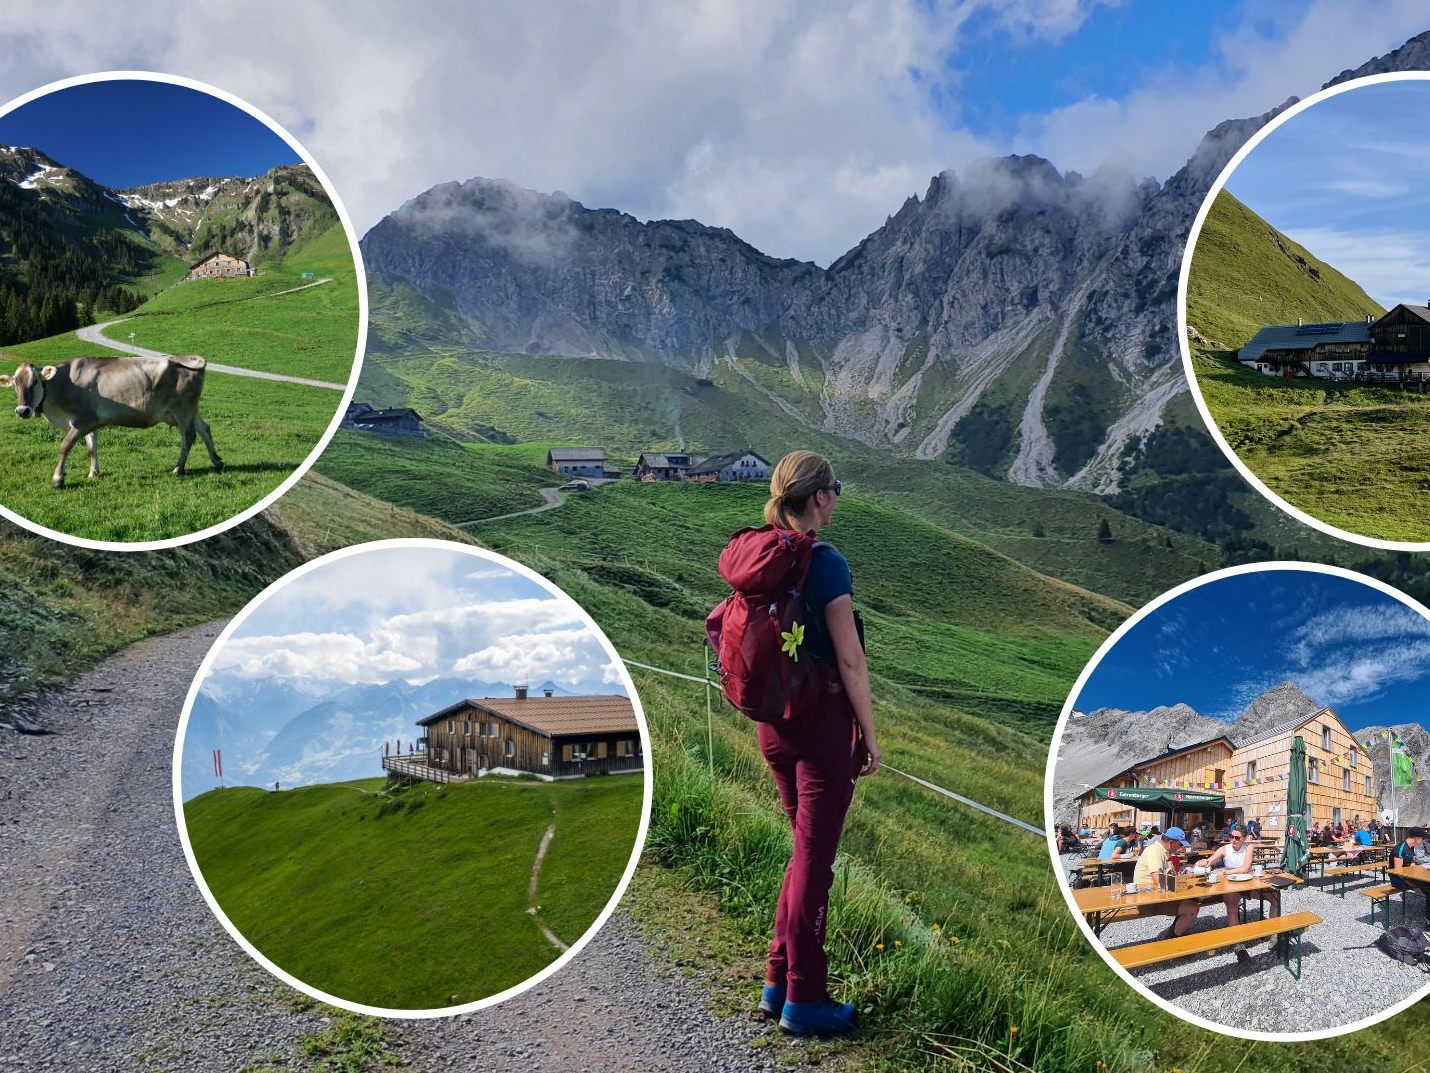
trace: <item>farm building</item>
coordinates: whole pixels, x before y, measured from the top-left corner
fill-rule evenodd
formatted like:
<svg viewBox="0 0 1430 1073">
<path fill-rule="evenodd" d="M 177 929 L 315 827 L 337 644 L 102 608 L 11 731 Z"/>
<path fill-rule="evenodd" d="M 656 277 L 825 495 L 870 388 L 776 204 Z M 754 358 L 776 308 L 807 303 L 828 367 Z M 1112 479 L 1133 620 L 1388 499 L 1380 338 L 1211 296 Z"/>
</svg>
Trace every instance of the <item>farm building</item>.
<svg viewBox="0 0 1430 1073">
<path fill-rule="evenodd" d="M 249 262 L 241 258 L 222 252 L 215 252 L 192 264 L 185 280 L 209 278 L 247 277 L 255 274 Z"/>
<path fill-rule="evenodd" d="M 356 402 L 349 406 L 339 427 L 386 434 L 423 436 L 422 419 L 415 410 L 408 408 L 377 409 L 366 403 Z"/>
<path fill-rule="evenodd" d="M 413 761 L 455 776 L 531 773 L 543 779 L 573 778 L 596 773 L 642 772 L 643 754 L 638 725 L 631 701 L 623 695 L 553 696 L 549 690 L 533 698 L 524 686 L 516 688 L 514 697 L 462 700 L 418 721 L 425 734 L 417 740 L 420 753 L 396 760 L 405 772 Z M 397 770 L 385 757 L 384 768 Z"/>
<path fill-rule="evenodd" d="M 1132 824 L 1140 813 L 1153 813 L 1163 825 L 1173 813 L 1184 827 L 1201 822 L 1219 825 L 1227 810 L 1239 809 L 1244 820 L 1259 819 L 1265 838 L 1283 834 L 1292 743 L 1300 735 L 1306 748 L 1308 825 L 1352 821 L 1358 814 L 1364 821 L 1377 813 L 1372 762 L 1332 710 L 1326 708 L 1310 716 L 1284 723 L 1239 743 L 1220 735 L 1137 763 L 1105 779 L 1078 799 L 1081 821 L 1099 828 L 1111 823 Z"/>
<path fill-rule="evenodd" d="M 1366 361 L 1368 368 L 1396 379 L 1430 376 L 1430 306 L 1403 303 L 1395 306 L 1370 326 L 1371 346 Z"/>
<path fill-rule="evenodd" d="M 686 479 L 703 482 L 766 481 L 770 478 L 771 464 L 758 455 L 747 451 L 710 457 L 688 469 Z"/>
<path fill-rule="evenodd" d="M 1267 375 L 1284 377 L 1307 376 L 1331 378 L 1350 378 L 1360 371 L 1372 348 L 1372 326 L 1368 317 L 1363 321 L 1287 325 L 1262 327 L 1238 353 L 1238 361 Z"/>
<path fill-rule="evenodd" d="M 572 477 L 599 478 L 606 476 L 606 454 L 603 448 L 551 448 L 548 453 L 546 464 L 547 468 L 563 475 Z"/>
<path fill-rule="evenodd" d="M 672 453 L 642 452 L 638 458 L 633 475 L 636 480 L 653 481 L 683 481 L 692 467 L 704 461 L 704 456 L 692 455 L 688 453 Z"/>
</svg>

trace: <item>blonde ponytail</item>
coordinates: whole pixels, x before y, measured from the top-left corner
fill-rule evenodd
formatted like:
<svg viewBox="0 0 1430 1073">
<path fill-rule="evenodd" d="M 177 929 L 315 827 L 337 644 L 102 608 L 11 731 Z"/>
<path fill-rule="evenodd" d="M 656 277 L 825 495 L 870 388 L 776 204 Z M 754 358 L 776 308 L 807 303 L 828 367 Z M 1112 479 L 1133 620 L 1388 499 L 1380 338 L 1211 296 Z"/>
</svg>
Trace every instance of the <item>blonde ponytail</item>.
<svg viewBox="0 0 1430 1073">
<path fill-rule="evenodd" d="M 763 509 L 765 523 L 788 529 L 798 528 L 795 519 L 805 511 L 812 495 L 831 486 L 834 482 L 832 465 L 825 457 L 810 451 L 798 450 L 785 455 L 774 468 L 771 474 L 770 485 L 771 496 Z"/>
</svg>

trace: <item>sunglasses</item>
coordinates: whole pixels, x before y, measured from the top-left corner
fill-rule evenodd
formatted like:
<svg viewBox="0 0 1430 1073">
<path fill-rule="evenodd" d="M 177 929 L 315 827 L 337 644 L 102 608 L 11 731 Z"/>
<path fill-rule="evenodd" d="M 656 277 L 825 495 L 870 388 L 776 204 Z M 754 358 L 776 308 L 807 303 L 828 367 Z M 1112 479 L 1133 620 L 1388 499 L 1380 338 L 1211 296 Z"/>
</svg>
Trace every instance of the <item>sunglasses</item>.
<svg viewBox="0 0 1430 1073">
<path fill-rule="evenodd" d="M 842 482 L 836 479 L 831 485 L 822 490 L 832 491 L 836 497 L 840 496 L 842 488 Z"/>
</svg>

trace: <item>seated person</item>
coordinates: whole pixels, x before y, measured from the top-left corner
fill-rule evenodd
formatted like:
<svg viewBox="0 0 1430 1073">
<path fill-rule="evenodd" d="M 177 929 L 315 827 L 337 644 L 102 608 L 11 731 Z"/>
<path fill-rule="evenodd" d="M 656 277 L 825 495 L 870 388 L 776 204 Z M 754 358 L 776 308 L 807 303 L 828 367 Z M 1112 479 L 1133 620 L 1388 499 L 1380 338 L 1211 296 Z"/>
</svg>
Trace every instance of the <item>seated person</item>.
<svg viewBox="0 0 1430 1073">
<path fill-rule="evenodd" d="M 1118 827 L 1114 824 L 1109 830 L 1108 837 L 1102 842 L 1098 854 L 1098 860 L 1113 860 L 1120 859 L 1125 855 L 1128 848 L 1128 843 L 1122 836 Z"/>
<path fill-rule="evenodd" d="M 1160 837 L 1150 842 L 1141 853 L 1133 874 L 1133 880 L 1139 887 L 1155 885 L 1156 877 L 1167 863 L 1170 855 L 1174 853 L 1180 854 L 1185 844 L 1185 836 L 1180 828 L 1170 827 Z"/>
<path fill-rule="evenodd" d="M 1414 885 L 1397 876 L 1397 872 L 1404 868 L 1414 865 L 1417 851 L 1424 843 L 1424 829 L 1412 826 L 1407 832 L 1406 837 L 1395 847 L 1390 864 L 1391 869 L 1389 877 L 1390 884 L 1399 890 L 1416 889 Z M 1430 919 L 1430 900 L 1427 900 L 1427 919 Z"/>
<path fill-rule="evenodd" d="M 1251 872 L 1254 851 L 1243 833 L 1237 831 L 1232 833 L 1227 844 L 1218 848 L 1204 863 L 1210 869 L 1221 867 L 1234 874 Z M 1239 924 L 1240 895 L 1236 892 L 1229 892 L 1222 897 L 1227 917 L 1227 927 Z M 1271 916 L 1280 916 L 1279 891 L 1272 889 L 1268 894 Z M 1233 949 L 1239 961 L 1248 961 L 1251 955 L 1238 943 Z M 1191 915 L 1195 917 L 1195 909 Z"/>
</svg>

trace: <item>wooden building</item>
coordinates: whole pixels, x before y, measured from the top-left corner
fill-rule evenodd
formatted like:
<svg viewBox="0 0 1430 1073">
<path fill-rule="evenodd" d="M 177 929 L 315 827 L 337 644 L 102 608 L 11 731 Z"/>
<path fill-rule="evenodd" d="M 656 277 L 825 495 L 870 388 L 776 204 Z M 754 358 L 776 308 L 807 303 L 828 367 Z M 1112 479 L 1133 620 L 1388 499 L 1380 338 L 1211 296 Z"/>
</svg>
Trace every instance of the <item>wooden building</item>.
<svg viewBox="0 0 1430 1073">
<path fill-rule="evenodd" d="M 1372 342 L 1366 361 L 1366 368 L 1398 380 L 1430 375 L 1430 306 L 1401 303 L 1388 311 L 1369 328 Z"/>
<path fill-rule="evenodd" d="M 1331 709 L 1325 708 L 1313 715 L 1276 726 L 1255 737 L 1237 742 L 1223 735 L 1164 753 L 1109 775 L 1078 798 L 1080 821 L 1098 830 L 1112 823 L 1131 824 L 1153 814 L 1155 823 L 1166 825 L 1172 816 L 1185 826 L 1200 822 L 1219 827 L 1225 819 L 1260 820 L 1264 838 L 1284 835 L 1291 751 L 1294 738 L 1301 735 L 1306 749 L 1308 825 L 1369 820 L 1376 812 L 1375 782 L 1370 758 L 1362 752 L 1357 741 Z M 1124 801 L 1113 791 L 1130 788 L 1167 791 L 1150 801 Z"/>
<path fill-rule="evenodd" d="M 349 406 L 339 427 L 393 435 L 423 436 L 422 419 L 415 410 L 408 408 L 377 409 L 366 403 L 356 402 Z"/>
<path fill-rule="evenodd" d="M 569 477 L 600 478 L 606 476 L 606 453 L 602 448 L 553 448 L 549 450 L 546 464 L 548 469 Z"/>
<path fill-rule="evenodd" d="M 547 780 L 579 777 L 599 772 L 638 772 L 643 770 L 643 750 L 632 702 L 623 695 L 552 696 L 550 692 L 531 698 L 526 687 L 517 687 L 513 697 L 462 700 L 418 721 L 425 734 L 418 739 L 419 758 L 425 754 L 426 763 L 454 775 L 478 776 L 490 773 L 505 774 L 530 773 Z"/>
<path fill-rule="evenodd" d="M 215 252 L 192 264 L 185 280 L 209 278 L 248 277 L 255 274 L 249 262 L 245 260 L 223 252 Z"/>
<path fill-rule="evenodd" d="M 743 451 L 711 457 L 688 469 L 688 480 L 702 482 L 769 481 L 771 464 L 753 452 Z"/>
<path fill-rule="evenodd" d="M 704 461 L 704 457 L 687 453 L 659 452 L 644 452 L 639 455 L 633 475 L 636 480 L 651 481 L 683 481 L 692 467 Z"/>
<path fill-rule="evenodd" d="M 1360 372 L 1372 349 L 1372 319 L 1368 316 L 1362 321 L 1267 326 L 1262 328 L 1237 353 L 1238 360 L 1266 375 L 1288 377 L 1352 378 Z"/>
</svg>

